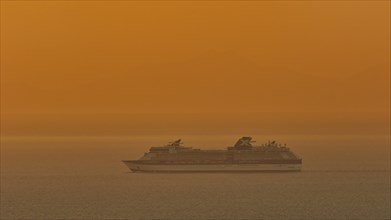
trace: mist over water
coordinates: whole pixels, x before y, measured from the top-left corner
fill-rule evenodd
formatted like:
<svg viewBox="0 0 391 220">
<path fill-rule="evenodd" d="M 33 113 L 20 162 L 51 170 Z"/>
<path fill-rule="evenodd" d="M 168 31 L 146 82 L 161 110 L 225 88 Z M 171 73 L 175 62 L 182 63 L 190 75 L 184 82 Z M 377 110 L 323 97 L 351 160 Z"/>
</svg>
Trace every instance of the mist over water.
<svg viewBox="0 0 391 220">
<path fill-rule="evenodd" d="M 390 219 L 390 136 L 293 136 L 275 135 L 253 136 L 259 145 L 272 139 L 285 144 L 303 159 L 303 171 L 295 173 L 194 173 L 169 174 L 131 173 L 120 160 L 137 159 L 152 146 L 158 146 L 181 137 L 185 145 L 203 149 L 221 149 L 234 144 L 240 135 L 224 136 L 125 136 L 87 137 L 3 137 L 1 144 L 1 219 L 8 219 L 114 219 L 281 219 Z"/>
<path fill-rule="evenodd" d="M 30 220 L 41 219 L 243 219 L 350 220 L 391 219 L 390 209 L 390 87 L 390 1 L 174 1 L 61 1 L 4 1 L 0 2 L 0 140 L 0 219 Z M 242 136 L 252 136 L 260 145 L 272 139 L 286 145 L 303 160 L 302 172 L 257 173 L 132 173 L 120 160 L 137 160 L 152 146 L 161 146 L 180 137 L 186 146 L 204 149 L 223 149 L 234 144 Z"/>
</svg>

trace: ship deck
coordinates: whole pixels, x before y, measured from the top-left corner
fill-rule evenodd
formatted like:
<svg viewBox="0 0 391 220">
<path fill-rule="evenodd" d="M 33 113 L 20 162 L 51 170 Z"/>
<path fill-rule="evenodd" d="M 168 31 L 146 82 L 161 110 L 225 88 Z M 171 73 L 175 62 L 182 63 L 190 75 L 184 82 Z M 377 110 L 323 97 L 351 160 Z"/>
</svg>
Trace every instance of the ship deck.
<svg viewBox="0 0 391 220">
<path fill-rule="evenodd" d="M 192 161 L 186 160 L 180 161 L 170 161 L 164 160 L 166 161 L 150 160 L 123 160 L 123 162 L 138 164 L 144 164 L 165 165 L 196 165 L 217 164 L 302 164 L 302 160 L 300 159 L 296 159 L 294 160 L 214 160 Z"/>
</svg>

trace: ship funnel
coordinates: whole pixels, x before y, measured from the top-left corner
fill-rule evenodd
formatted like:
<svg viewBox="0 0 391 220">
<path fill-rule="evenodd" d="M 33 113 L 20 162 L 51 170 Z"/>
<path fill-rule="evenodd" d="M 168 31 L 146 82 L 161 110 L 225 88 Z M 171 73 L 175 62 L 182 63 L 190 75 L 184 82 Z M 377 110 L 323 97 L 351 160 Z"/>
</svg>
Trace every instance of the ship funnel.
<svg viewBox="0 0 391 220">
<path fill-rule="evenodd" d="M 182 145 L 181 140 L 182 139 L 179 139 L 171 142 L 169 142 L 169 146 L 180 146 L 181 143 Z"/>
<path fill-rule="evenodd" d="M 243 137 L 239 139 L 234 146 L 236 148 L 244 149 L 248 148 L 252 148 L 252 144 L 251 143 L 255 141 L 252 141 L 252 137 Z"/>
</svg>

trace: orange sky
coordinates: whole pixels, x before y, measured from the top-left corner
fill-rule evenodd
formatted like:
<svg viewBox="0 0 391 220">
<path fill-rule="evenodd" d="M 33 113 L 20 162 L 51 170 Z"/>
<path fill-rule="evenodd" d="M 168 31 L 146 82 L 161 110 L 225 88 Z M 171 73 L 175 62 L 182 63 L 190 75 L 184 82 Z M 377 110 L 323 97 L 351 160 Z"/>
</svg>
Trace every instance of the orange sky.
<svg viewBox="0 0 391 220">
<path fill-rule="evenodd" d="M 244 2 L 232 1 L 194 2 L 88 1 L 79 2 L 73 1 L 1 1 L 1 135 L 117 135 L 148 134 L 199 134 L 230 133 L 249 134 L 258 133 L 309 134 L 385 134 L 389 133 L 390 89 L 390 1 L 252 1 Z"/>
</svg>

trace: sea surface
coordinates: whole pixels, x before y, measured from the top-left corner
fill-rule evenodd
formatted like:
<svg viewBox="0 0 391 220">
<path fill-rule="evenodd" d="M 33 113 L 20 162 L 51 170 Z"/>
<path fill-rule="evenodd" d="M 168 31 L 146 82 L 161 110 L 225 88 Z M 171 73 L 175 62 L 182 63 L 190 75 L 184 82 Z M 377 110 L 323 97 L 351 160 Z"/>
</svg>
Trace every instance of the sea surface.
<svg viewBox="0 0 391 220">
<path fill-rule="evenodd" d="M 176 138 L 172 136 L 73 137 L 3 137 L 1 141 L 1 219 L 390 219 L 390 136 L 295 136 L 271 135 L 254 137 L 260 144 L 269 140 L 276 140 L 286 144 L 297 154 L 303 158 L 303 171 L 291 173 L 131 173 L 120 161 L 126 159 L 137 159 L 152 146 L 158 146 Z M 221 149 L 233 144 L 239 136 L 182 136 L 185 145 L 206 149 Z"/>
</svg>

